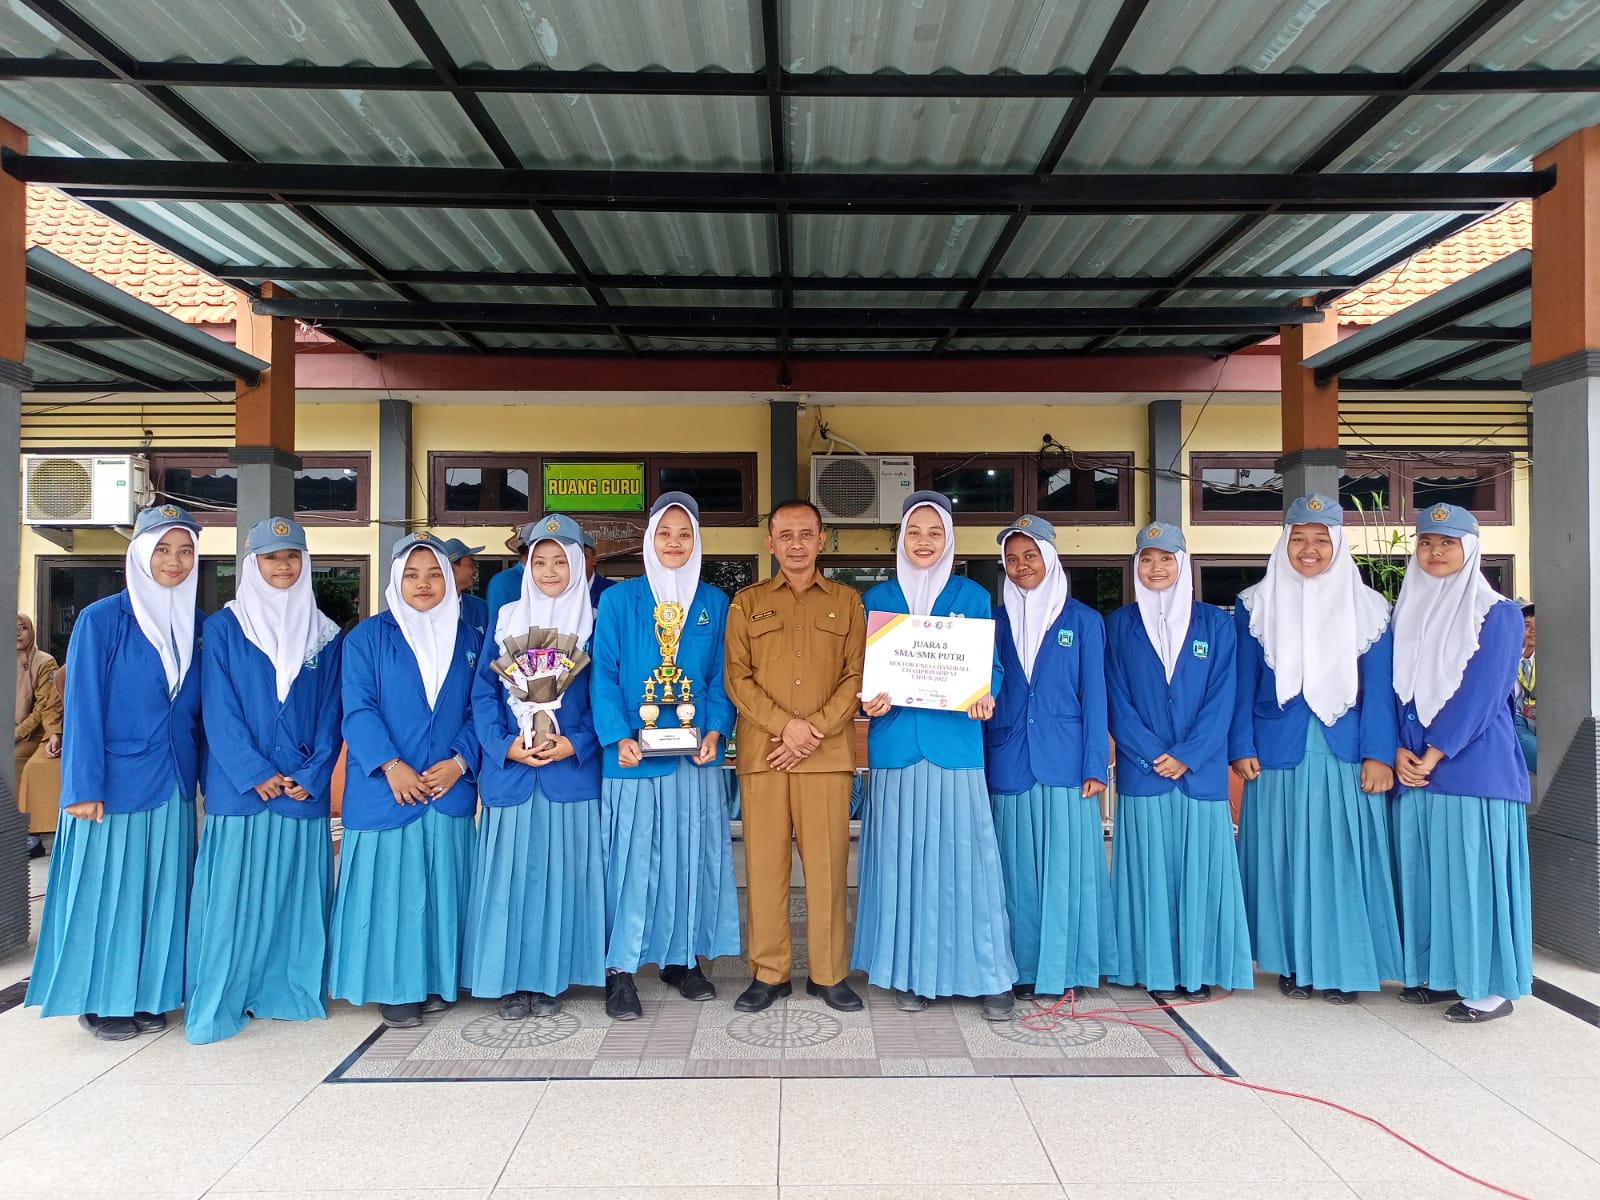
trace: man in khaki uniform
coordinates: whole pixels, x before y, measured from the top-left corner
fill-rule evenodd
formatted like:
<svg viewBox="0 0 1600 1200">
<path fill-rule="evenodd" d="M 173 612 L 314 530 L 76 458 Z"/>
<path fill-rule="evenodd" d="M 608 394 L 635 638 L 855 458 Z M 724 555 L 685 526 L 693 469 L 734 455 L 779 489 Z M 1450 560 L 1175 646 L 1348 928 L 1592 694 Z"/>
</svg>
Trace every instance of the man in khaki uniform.
<svg viewBox="0 0 1600 1200">
<path fill-rule="evenodd" d="M 847 983 L 846 907 L 850 796 L 854 765 L 853 721 L 860 701 L 866 617 L 857 591 L 822 577 L 815 567 L 823 536 L 819 510 L 802 500 L 776 506 L 768 520 L 767 547 L 779 562 L 779 575 L 741 590 L 732 601 L 727 624 L 725 686 L 738 711 L 737 738 L 749 904 L 749 952 L 753 981 L 734 1004 L 739 1011 L 758 1012 L 791 993 L 792 950 L 789 901 L 793 844 L 798 844 L 807 894 L 808 991 L 839 1011 L 859 1011 L 863 1002 Z"/>
</svg>

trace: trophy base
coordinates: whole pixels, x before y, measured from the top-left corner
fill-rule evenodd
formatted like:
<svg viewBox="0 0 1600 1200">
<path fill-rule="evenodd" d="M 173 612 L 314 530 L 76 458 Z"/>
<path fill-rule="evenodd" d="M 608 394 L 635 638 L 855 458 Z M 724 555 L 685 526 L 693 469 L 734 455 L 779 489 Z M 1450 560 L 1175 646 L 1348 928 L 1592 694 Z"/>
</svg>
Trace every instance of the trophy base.
<svg viewBox="0 0 1600 1200">
<path fill-rule="evenodd" d="M 701 730 L 696 727 L 659 727 L 652 729 L 640 729 L 636 735 L 642 757 L 693 754 L 698 752 L 702 738 Z"/>
</svg>

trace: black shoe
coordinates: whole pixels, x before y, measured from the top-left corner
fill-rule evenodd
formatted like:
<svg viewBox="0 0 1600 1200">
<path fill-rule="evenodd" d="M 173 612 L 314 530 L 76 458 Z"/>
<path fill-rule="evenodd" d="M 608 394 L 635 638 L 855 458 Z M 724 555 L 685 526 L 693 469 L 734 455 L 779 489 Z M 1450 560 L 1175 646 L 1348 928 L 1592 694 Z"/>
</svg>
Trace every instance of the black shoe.
<svg viewBox="0 0 1600 1200">
<path fill-rule="evenodd" d="M 168 1028 L 168 1020 L 165 1014 L 145 1012 L 136 1012 L 132 1019 L 137 1030 L 140 1034 L 161 1032 Z"/>
<path fill-rule="evenodd" d="M 28 857 L 32 860 L 48 856 L 48 851 L 40 837 L 36 835 L 30 835 L 28 843 Z"/>
<path fill-rule="evenodd" d="M 1462 999 L 1456 991 L 1444 989 L 1433 989 L 1424 984 L 1403 989 L 1398 998 L 1403 1002 L 1421 1005 L 1429 1005 L 1446 1002 L 1453 1002 Z"/>
<path fill-rule="evenodd" d="M 1307 999 L 1313 996 L 1313 990 L 1308 986 L 1299 984 L 1292 976 L 1280 976 L 1278 982 L 1278 989 L 1286 997 L 1297 999 Z"/>
<path fill-rule="evenodd" d="M 1148 989 L 1149 993 L 1158 1003 L 1165 1004 L 1180 1002 L 1188 998 L 1188 992 L 1179 985 L 1169 989 Z"/>
<path fill-rule="evenodd" d="M 548 1018 L 559 1014 L 563 1007 L 563 1000 L 561 996 L 535 992 L 531 996 L 531 1015 L 535 1018 Z"/>
<path fill-rule="evenodd" d="M 1470 1007 L 1463 1002 L 1457 1002 L 1447 1009 L 1444 1015 L 1447 1020 L 1456 1023 L 1480 1023 L 1497 1019 L 1511 1015 L 1514 1010 L 1513 1002 L 1506 998 L 1494 1009 L 1485 1011 Z"/>
<path fill-rule="evenodd" d="M 788 980 L 775 984 L 770 984 L 754 978 L 751 983 L 735 1001 L 734 1006 L 736 1010 L 749 1013 L 760 1012 L 771 1006 L 776 999 L 790 996 L 792 992 L 792 983 Z"/>
<path fill-rule="evenodd" d="M 453 1001 L 448 1001 L 438 994 L 430 994 L 421 1005 L 419 1010 L 423 1013 L 432 1013 L 445 1011 L 453 1007 Z"/>
<path fill-rule="evenodd" d="M 1323 995 L 1326 1002 L 1336 1005 L 1348 1005 L 1358 1002 L 1358 992 L 1335 989 L 1325 989 Z"/>
<path fill-rule="evenodd" d="M 859 995 L 843 980 L 831 985 L 822 985 L 809 978 L 806 986 L 808 994 L 821 998 L 826 1005 L 832 1009 L 843 1012 L 855 1012 L 863 1010 L 863 1003 Z"/>
<path fill-rule="evenodd" d="M 1185 995 L 1188 1000 L 1205 1000 L 1211 998 L 1212 994 L 1212 990 L 1210 985 L 1202 984 L 1197 988 L 1189 989 L 1185 988 Z"/>
<path fill-rule="evenodd" d="M 643 1014 L 635 983 L 631 974 L 623 972 L 606 975 L 605 992 L 605 1010 L 608 1016 L 614 1020 L 624 1021 L 640 1019 Z"/>
<path fill-rule="evenodd" d="M 400 1004 L 388 1004 L 380 1005 L 380 1013 L 384 1024 L 391 1028 L 408 1028 L 420 1025 L 422 1020 L 423 1004 L 415 1002 Z"/>
<path fill-rule="evenodd" d="M 1015 999 L 1010 991 L 980 997 L 982 1007 L 981 1014 L 984 1019 L 993 1022 L 1002 1022 L 1012 1020 L 1015 1008 Z"/>
<path fill-rule="evenodd" d="M 1033 983 L 1024 983 L 1020 982 L 1013 985 L 1012 991 L 1014 998 L 1022 1000 L 1035 1000 L 1039 998 Z"/>
<path fill-rule="evenodd" d="M 137 1037 L 139 1032 L 132 1018 L 126 1017 L 117 1017 L 103 1018 L 93 1014 L 81 1014 L 78 1020 L 81 1027 L 93 1034 L 97 1039 L 114 1042 L 130 1040 Z"/>
<path fill-rule="evenodd" d="M 922 996 L 907 990 L 895 989 L 894 994 L 895 1005 L 900 1011 L 909 1012 L 920 1012 L 926 1010 L 931 1002 L 930 998 Z"/>
<path fill-rule="evenodd" d="M 705 976 L 698 964 L 691 967 L 680 965 L 671 965 L 661 968 L 660 978 L 670 986 L 677 988 L 684 998 L 693 1001 L 704 1001 L 716 997 L 716 988 Z"/>
<path fill-rule="evenodd" d="M 501 1019 L 508 1021 L 515 1021 L 527 1018 L 531 1012 L 531 1004 L 530 993 L 518 991 L 502 997 L 498 1009 L 498 1014 Z"/>
</svg>

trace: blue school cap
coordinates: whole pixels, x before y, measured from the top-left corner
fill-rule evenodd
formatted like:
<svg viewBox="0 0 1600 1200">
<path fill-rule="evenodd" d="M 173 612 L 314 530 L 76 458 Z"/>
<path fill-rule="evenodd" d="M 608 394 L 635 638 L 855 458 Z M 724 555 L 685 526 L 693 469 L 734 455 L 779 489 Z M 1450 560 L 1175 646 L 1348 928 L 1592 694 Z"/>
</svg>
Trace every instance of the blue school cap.
<svg viewBox="0 0 1600 1200">
<path fill-rule="evenodd" d="M 1178 525 L 1161 522 L 1151 522 L 1140 530 L 1137 536 L 1135 554 L 1147 548 L 1153 548 L 1175 553 L 1186 551 L 1186 545 L 1183 530 Z"/>
<path fill-rule="evenodd" d="M 700 511 L 697 501 L 686 493 L 681 491 L 670 491 L 660 495 L 650 508 L 649 515 L 653 516 L 669 507 L 676 506 L 683 508 L 697 524 L 700 519 Z"/>
<path fill-rule="evenodd" d="M 289 549 L 305 552 L 307 548 L 305 531 L 296 521 L 282 517 L 270 517 L 251 526 L 246 535 L 244 554 L 263 554 Z"/>
<path fill-rule="evenodd" d="M 1055 546 L 1056 530 L 1051 523 L 1034 514 L 1025 514 L 1009 525 L 996 536 L 997 543 L 1003 548 L 1008 538 L 1014 534 L 1026 534 Z"/>
<path fill-rule="evenodd" d="M 484 546 L 471 547 L 459 538 L 451 537 L 443 543 L 447 558 L 453 564 L 463 558 L 476 555 L 484 550 Z"/>
<path fill-rule="evenodd" d="M 1319 524 L 1331 527 L 1343 527 L 1343 510 L 1338 500 L 1322 494 L 1314 493 L 1294 499 L 1283 520 L 1285 526 L 1304 524 Z"/>
<path fill-rule="evenodd" d="M 445 543 L 428 531 L 417 531 L 403 537 L 397 541 L 392 552 L 392 559 L 400 559 L 419 547 L 430 547 L 448 560 L 448 553 Z"/>
<path fill-rule="evenodd" d="M 1475 517 L 1467 510 L 1458 506 L 1446 504 L 1439 504 L 1418 510 L 1414 530 L 1419 535 L 1429 533 L 1443 534 L 1455 537 L 1479 534 L 1479 526 Z"/>
<path fill-rule="evenodd" d="M 525 550 L 541 540 L 549 539 L 580 546 L 584 545 L 582 529 L 572 517 L 558 513 L 549 514 L 523 527 L 521 531 L 522 544 Z"/>
<path fill-rule="evenodd" d="M 953 513 L 953 507 L 949 498 L 940 492 L 929 490 L 920 490 L 912 493 L 903 501 L 902 512 L 903 517 L 918 507 L 924 505 L 931 505 L 941 509 L 947 513 Z"/>
<path fill-rule="evenodd" d="M 197 536 L 201 528 L 197 520 L 181 506 L 170 503 L 146 507 L 137 514 L 134 529 L 135 536 L 147 532 L 172 526 L 179 526 L 189 530 Z"/>
</svg>

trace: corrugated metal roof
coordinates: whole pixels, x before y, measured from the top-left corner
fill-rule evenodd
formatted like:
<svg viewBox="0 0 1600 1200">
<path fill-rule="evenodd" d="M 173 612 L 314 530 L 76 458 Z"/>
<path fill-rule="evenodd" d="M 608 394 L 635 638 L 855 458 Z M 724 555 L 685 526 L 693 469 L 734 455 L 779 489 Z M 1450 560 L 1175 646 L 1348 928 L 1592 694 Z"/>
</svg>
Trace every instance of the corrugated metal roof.
<svg viewBox="0 0 1600 1200">
<path fill-rule="evenodd" d="M 1223 231 L 1233 219 L 1227 216 L 1181 216 L 1129 214 L 1118 216 L 1034 216 L 1028 219 L 1002 260 L 999 278 L 1057 277 L 1062 275 L 1131 277 L 1170 274 Z"/>
<path fill-rule="evenodd" d="M 739 275 L 770 275 L 776 267 L 775 228 L 771 216 L 745 213 L 687 213 L 624 211 L 580 211 L 561 214 L 561 221 L 591 268 L 606 272 Z"/>
<path fill-rule="evenodd" d="M 477 209 L 413 208 L 402 206 L 329 206 L 325 215 L 387 266 L 399 270 L 435 270 L 454 269 L 505 272 L 548 272 L 565 270 L 568 266 L 542 222 L 528 209 Z"/>
<path fill-rule="evenodd" d="M 742 97 L 663 97 L 628 95 L 490 95 L 483 102 L 523 166 L 605 170 L 764 170 L 770 167 L 765 100 Z"/>
<path fill-rule="evenodd" d="M 856 170 L 871 172 L 904 171 L 950 173 L 978 170 L 1022 174 L 1034 170 L 1066 110 L 1066 101 L 971 98 L 861 98 L 801 97 L 788 102 L 786 108 L 792 170 L 828 172 Z"/>
<path fill-rule="evenodd" d="M 167 244 L 221 265 L 317 266 L 350 267 L 358 265 L 351 257 L 286 209 L 271 205 L 215 202 L 211 203 L 123 201 L 117 206 L 158 233 L 167 235 Z"/>
<path fill-rule="evenodd" d="M 996 216 L 951 215 L 797 214 L 790 220 L 796 276 L 916 278 L 940 279 L 975 275 L 1004 226 L 1004 218 Z"/>
</svg>

